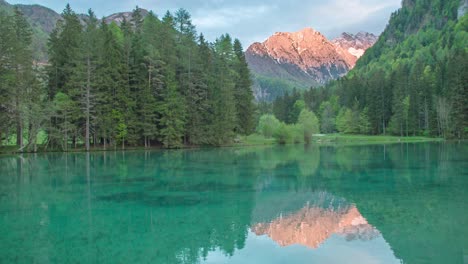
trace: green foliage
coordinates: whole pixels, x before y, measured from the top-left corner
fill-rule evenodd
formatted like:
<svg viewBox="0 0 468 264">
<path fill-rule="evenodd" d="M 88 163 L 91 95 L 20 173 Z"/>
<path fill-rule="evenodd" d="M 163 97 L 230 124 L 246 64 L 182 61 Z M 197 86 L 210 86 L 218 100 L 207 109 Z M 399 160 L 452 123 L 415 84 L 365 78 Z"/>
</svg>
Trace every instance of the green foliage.
<svg viewBox="0 0 468 264">
<path fill-rule="evenodd" d="M 76 119 L 77 105 L 67 94 L 59 92 L 55 96 L 53 100 L 53 120 L 55 124 L 53 127 L 49 128 L 50 130 L 49 134 L 50 140 L 60 142 L 62 150 L 68 151 L 69 145 L 69 137 L 75 132 L 77 128 L 75 124 Z"/>
<path fill-rule="evenodd" d="M 305 101 L 301 100 L 301 94 L 297 90 L 293 90 L 292 94 L 287 93 L 283 96 L 276 99 L 273 103 L 273 113 L 279 120 L 288 124 L 293 124 L 297 122 L 297 119 L 300 113 L 305 106 Z"/>
<path fill-rule="evenodd" d="M 332 133 L 336 131 L 336 117 L 338 113 L 338 109 L 339 109 L 337 97 L 333 97 L 336 99 L 329 101 L 327 101 L 323 102 L 320 106 L 320 122 L 321 120 L 320 127 L 322 132 L 325 133 Z"/>
<path fill-rule="evenodd" d="M 359 132 L 359 113 L 348 108 L 342 108 L 339 113 L 336 120 L 336 124 L 339 132 L 347 134 L 358 134 Z"/>
<path fill-rule="evenodd" d="M 19 8 L 15 7 L 10 14 L 5 13 L 0 11 L 0 108 L 0 142 L 7 138 L 14 130 L 18 151 L 31 150 L 35 150 L 38 134 L 45 125 L 45 119 L 47 114 L 42 82 L 39 77 L 41 71 L 37 67 L 33 67 L 33 54 L 31 49 L 32 41 L 32 30 Z"/>
<path fill-rule="evenodd" d="M 262 134 L 265 138 L 271 138 L 278 129 L 281 124 L 279 120 L 273 115 L 269 114 L 261 115 L 257 129 L 258 133 Z"/>
<path fill-rule="evenodd" d="M 364 134 L 369 134 L 371 131 L 371 126 L 368 115 L 368 108 L 366 108 L 360 113 L 359 120 L 359 133 Z"/>
<path fill-rule="evenodd" d="M 282 144 L 286 144 L 299 143 L 304 142 L 304 128 L 302 124 L 287 124 L 281 121 L 277 128 L 273 135 L 273 136 L 277 143 Z"/>
<path fill-rule="evenodd" d="M 254 85 L 257 91 L 260 95 L 258 99 L 265 102 L 273 102 L 277 98 L 282 96 L 287 93 L 289 94 L 293 93 L 295 89 L 303 90 L 307 89 L 310 85 L 306 85 L 293 81 L 280 78 L 275 78 L 259 75 L 254 75 Z"/>
<path fill-rule="evenodd" d="M 288 125 L 283 122 L 281 122 L 274 134 L 274 138 L 276 139 L 279 144 L 283 144 L 292 143 L 295 137 L 294 136 L 294 129 L 293 125 Z"/>
<path fill-rule="evenodd" d="M 236 81 L 235 90 L 235 97 L 237 113 L 237 118 L 238 126 L 236 130 L 238 133 L 246 135 L 252 133 L 255 127 L 254 115 L 255 107 L 254 102 L 254 98 L 252 88 L 253 83 L 252 83 L 250 71 L 240 42 L 237 38 L 233 45 L 233 49 L 237 60 L 234 61 L 234 66 L 236 73 L 238 77 Z"/>
<path fill-rule="evenodd" d="M 160 132 L 160 140 L 165 148 L 179 148 L 183 146 L 183 140 L 185 119 L 184 115 L 185 111 L 183 104 L 180 103 L 179 98 L 181 97 L 173 83 L 169 83 L 166 93 L 164 97 L 165 99 L 161 107 L 161 119 L 158 121 L 161 127 Z"/>
<path fill-rule="evenodd" d="M 141 145 L 161 145 L 166 148 L 178 148 L 184 145 L 223 145 L 232 142 L 237 135 L 251 134 L 255 128 L 255 110 L 251 77 L 240 41 L 234 40 L 228 35 L 223 35 L 214 43 L 207 43 L 202 34 L 198 37 L 189 13 L 182 8 L 173 15 L 169 12 L 161 20 L 151 12 L 144 18 L 138 6 L 133 12 L 131 21 L 123 20 L 120 26 L 115 23 L 107 24 L 103 21 L 99 22 L 91 10 L 85 22 L 67 5 L 49 38 L 48 48 L 47 87 L 32 66 L 31 31 L 27 22 L 18 10 L 10 15 L 0 13 L 0 45 L 2 57 L 0 61 L 0 143 L 13 132 L 11 127 L 16 127 L 17 145 L 22 149 L 26 147 L 23 141 L 32 143 L 40 131 L 45 131 L 48 137 L 46 148 L 59 148 L 65 150 L 83 143 L 87 150 L 94 146 Z"/>
<path fill-rule="evenodd" d="M 112 110 L 112 118 L 117 125 L 116 126 L 115 131 L 116 129 L 115 139 L 122 144 L 122 149 L 126 148 L 125 147 L 125 141 L 127 137 L 128 133 L 128 129 L 124 119 L 124 115 L 117 110 Z"/>
<path fill-rule="evenodd" d="M 439 1 L 409 0 L 403 2 L 403 7 L 393 14 L 387 27 L 375 45 L 366 51 L 365 55 L 359 60 L 355 68 L 345 77 L 328 85 L 327 89 L 334 95 L 339 96 L 339 105 L 353 111 L 341 111 L 340 120 L 336 120 L 338 130 L 353 133 L 358 130 L 370 134 L 385 134 L 389 132 L 396 135 L 405 136 L 425 135 L 462 138 L 466 138 L 467 110 L 466 96 L 468 39 L 466 15 L 457 19 L 457 10 L 461 1 L 455 0 Z M 362 121 L 365 126 L 358 129 L 350 127 L 351 123 L 344 120 L 355 120 L 356 110 L 360 112 L 361 120 L 367 119 L 369 123 Z M 319 97 L 315 91 L 312 102 L 326 102 L 331 96 Z M 322 119 L 324 131 L 331 131 L 329 119 Z M 329 106 L 324 105 L 325 115 L 330 116 Z M 357 98 L 359 102 L 358 109 L 354 109 Z"/>
<path fill-rule="evenodd" d="M 292 137 L 292 143 L 300 143 L 304 142 L 305 129 L 304 128 L 303 124 L 298 123 L 296 124 L 288 125 L 288 129 L 290 129 Z"/>
<path fill-rule="evenodd" d="M 316 115 L 312 112 L 308 110 L 304 109 L 303 109 L 300 114 L 298 120 L 298 124 L 302 125 L 303 131 L 303 138 L 305 142 L 305 143 L 310 144 L 311 140 L 313 134 L 317 134 L 320 132 L 319 127 L 319 121 Z"/>
</svg>

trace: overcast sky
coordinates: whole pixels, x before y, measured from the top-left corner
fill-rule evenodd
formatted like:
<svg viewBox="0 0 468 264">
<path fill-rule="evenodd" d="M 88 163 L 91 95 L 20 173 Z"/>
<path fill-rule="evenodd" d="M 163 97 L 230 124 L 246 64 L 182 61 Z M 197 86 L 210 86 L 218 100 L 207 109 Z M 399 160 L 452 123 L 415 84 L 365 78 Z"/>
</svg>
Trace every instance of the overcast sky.
<svg viewBox="0 0 468 264">
<path fill-rule="evenodd" d="M 163 15 L 166 10 L 174 11 L 179 8 L 186 8 L 191 14 L 198 31 L 204 33 L 207 38 L 212 41 L 224 33 L 229 33 L 234 37 L 240 39 L 245 47 L 256 41 L 262 42 L 269 36 L 276 32 L 283 31 L 291 32 L 300 30 L 306 27 L 311 27 L 321 32 L 329 38 L 333 38 L 344 32 L 356 33 L 360 31 L 365 31 L 380 35 L 386 25 L 391 13 L 401 7 L 401 0 L 285 0 L 166 0 L 75 0 L 70 2 L 73 9 L 79 13 L 86 13 L 88 8 L 92 8 L 99 17 L 109 15 L 113 13 L 132 10 L 136 6 L 154 11 L 159 16 Z M 60 13 L 64 8 L 66 1 L 58 0 L 6 0 L 13 4 L 19 3 L 24 4 L 40 4 L 51 8 Z"/>
</svg>

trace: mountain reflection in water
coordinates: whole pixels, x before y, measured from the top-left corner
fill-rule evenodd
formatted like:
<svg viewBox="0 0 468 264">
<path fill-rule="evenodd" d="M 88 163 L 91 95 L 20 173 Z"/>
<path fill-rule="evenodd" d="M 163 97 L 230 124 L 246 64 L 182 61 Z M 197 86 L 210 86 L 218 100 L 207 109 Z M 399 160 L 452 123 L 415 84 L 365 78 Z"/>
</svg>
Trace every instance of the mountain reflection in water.
<svg viewBox="0 0 468 264">
<path fill-rule="evenodd" d="M 253 211 L 253 221 L 250 227 L 244 247 L 231 256 L 226 256 L 222 250 L 216 250 L 208 253 L 200 262 L 205 264 L 218 263 L 229 263 L 233 264 L 242 263 L 268 263 L 272 264 L 289 263 L 314 263 L 401 263 L 380 232 L 365 219 L 356 206 L 339 197 L 325 191 L 307 191 L 286 195 L 276 194 L 275 199 L 279 196 L 281 200 L 275 201 L 269 195 L 261 194 L 256 197 L 256 205 Z"/>
<path fill-rule="evenodd" d="M 371 240 L 380 235 L 379 231 L 372 227 L 360 213 L 356 207 L 352 206 L 336 210 L 325 209 L 318 207 L 312 207 L 308 205 L 294 213 L 284 217 L 282 216 L 269 223 L 259 223 L 252 226 L 252 231 L 257 235 L 267 235 L 281 246 L 288 246 L 296 244 L 303 245 L 312 248 L 317 248 L 333 234 L 343 235 L 347 241 L 359 239 L 362 240 Z"/>
</svg>

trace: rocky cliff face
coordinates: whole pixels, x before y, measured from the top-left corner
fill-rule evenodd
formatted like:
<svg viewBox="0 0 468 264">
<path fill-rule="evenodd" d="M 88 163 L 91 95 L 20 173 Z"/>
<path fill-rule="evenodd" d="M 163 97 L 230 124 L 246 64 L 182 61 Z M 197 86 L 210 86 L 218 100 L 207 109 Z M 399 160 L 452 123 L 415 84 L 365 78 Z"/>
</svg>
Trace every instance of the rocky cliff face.
<svg viewBox="0 0 468 264">
<path fill-rule="evenodd" d="M 364 54 L 365 50 L 372 46 L 378 38 L 374 35 L 369 33 L 361 32 L 355 35 L 347 33 L 344 33 L 339 37 L 331 41 L 319 32 L 311 28 L 307 28 L 298 32 L 290 33 L 279 32 L 270 37 L 264 43 L 254 43 L 247 49 L 246 56 L 247 60 L 252 71 L 256 76 L 281 79 L 292 82 L 297 86 L 306 88 L 313 86 L 322 85 L 330 81 L 346 75 L 355 65 L 357 60 Z M 265 94 L 268 87 L 259 87 L 257 82 L 256 93 L 258 95 Z"/>
<path fill-rule="evenodd" d="M 124 21 L 124 18 L 127 21 L 131 21 L 133 17 L 133 12 L 121 12 L 119 13 L 113 14 L 109 16 L 104 18 L 105 22 L 109 24 L 110 23 L 114 22 L 119 25 Z M 144 17 L 148 15 L 149 13 L 149 11 L 144 9 L 140 9 L 141 13 L 142 16 Z"/>
<path fill-rule="evenodd" d="M 324 83 L 342 76 L 348 72 L 351 66 L 347 61 L 348 59 L 333 43 L 328 40 L 321 33 L 310 28 L 305 29 L 294 33 L 277 33 L 272 36 L 262 43 L 255 43 L 248 48 L 246 55 L 249 64 L 251 68 L 255 73 L 264 74 L 271 74 L 275 71 L 265 71 L 265 69 L 274 67 L 263 64 L 266 62 L 278 64 L 281 68 L 286 68 L 289 73 L 294 76 L 299 76 L 305 79 L 309 79 L 318 83 Z M 293 71 L 300 71 L 296 73 Z"/>
<path fill-rule="evenodd" d="M 355 35 L 348 33 L 343 33 L 340 37 L 336 38 L 331 41 L 337 48 L 338 51 L 341 47 L 343 53 L 351 67 L 355 66 L 357 60 L 364 54 L 366 50 L 374 45 L 377 41 L 378 37 L 370 33 L 364 32 L 360 32 Z"/>
</svg>

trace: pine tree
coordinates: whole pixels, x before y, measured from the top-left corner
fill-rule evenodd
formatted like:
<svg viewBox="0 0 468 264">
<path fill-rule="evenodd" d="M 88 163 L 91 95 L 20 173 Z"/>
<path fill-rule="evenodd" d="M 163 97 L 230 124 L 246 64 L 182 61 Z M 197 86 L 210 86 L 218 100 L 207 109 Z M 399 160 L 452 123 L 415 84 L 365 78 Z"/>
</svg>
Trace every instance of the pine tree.
<svg viewBox="0 0 468 264">
<path fill-rule="evenodd" d="M 76 13 L 71 8 L 68 3 L 62 14 L 62 20 L 58 21 L 55 29 L 50 36 L 49 42 L 48 91 L 49 100 L 54 100 L 56 94 L 60 92 L 65 94 L 72 100 L 76 102 L 80 101 L 80 91 L 82 87 L 81 83 L 82 79 L 77 77 L 77 72 L 81 71 L 80 65 L 82 36 L 82 26 Z M 67 136 L 71 136 L 73 141 L 73 145 L 76 145 L 78 134 L 78 123 L 74 123 L 72 127 L 75 129 L 72 131 L 67 131 Z M 51 121 L 51 128 L 58 124 L 54 117 Z M 51 140 L 50 144 L 54 147 L 57 143 L 62 144 L 61 142 L 55 142 Z M 74 122 L 79 122 L 78 116 L 73 117 Z M 74 114 L 78 115 L 80 111 L 75 111 Z"/>
<path fill-rule="evenodd" d="M 71 99 L 67 94 L 60 92 L 55 95 L 52 103 L 53 111 L 53 117 L 55 118 L 56 122 L 53 127 L 49 128 L 49 137 L 60 142 L 61 149 L 68 152 L 69 146 L 69 138 L 70 133 L 74 133 L 76 130 L 76 124 L 75 126 L 77 107 L 78 109 L 76 102 Z"/>
<path fill-rule="evenodd" d="M 186 96 L 187 112 L 186 136 L 189 144 L 205 144 L 209 143 L 207 134 L 209 133 L 209 125 L 212 121 L 212 117 L 209 112 L 210 106 L 208 96 L 210 92 L 209 89 L 212 83 L 212 77 L 210 73 L 213 69 L 213 53 L 203 35 L 199 35 L 199 43 L 194 57 L 193 68 L 191 72 L 191 78 L 192 82 Z"/>
<path fill-rule="evenodd" d="M 167 86 L 164 95 L 164 100 L 162 104 L 160 109 L 161 117 L 158 123 L 161 125 L 160 134 L 160 140 L 165 148 L 179 148 L 183 146 L 183 138 L 184 134 L 185 118 L 184 116 L 185 110 L 180 100 L 181 96 L 178 92 L 175 82 L 176 81 L 167 80 Z"/>
<path fill-rule="evenodd" d="M 34 79 L 32 68 L 32 51 L 29 49 L 32 42 L 32 32 L 29 25 L 20 10 L 16 7 L 14 11 L 13 20 L 13 46 L 11 50 L 11 58 L 13 74 L 13 79 L 10 92 L 13 96 L 12 111 L 15 117 L 16 135 L 17 144 L 22 152 L 24 145 L 23 138 L 24 127 L 25 123 L 23 110 L 27 107 L 26 103 L 27 93 L 29 86 Z"/>
<path fill-rule="evenodd" d="M 253 83 L 251 77 L 250 72 L 241 43 L 238 39 L 236 39 L 233 46 L 234 52 L 237 58 L 234 66 L 237 74 L 237 80 L 235 86 L 235 96 L 237 115 L 237 119 L 238 125 L 236 131 L 241 134 L 247 135 L 253 132 L 255 126 L 254 121 L 254 114 L 255 110 L 254 99 L 252 88 Z"/>
<path fill-rule="evenodd" d="M 235 55 L 233 51 L 232 40 L 229 35 L 223 35 L 215 42 L 215 49 L 214 70 L 213 75 L 218 77 L 213 81 L 213 91 L 211 99 L 213 103 L 214 122 L 212 125 L 212 144 L 217 145 L 222 145 L 228 143 L 234 138 L 234 130 L 236 126 L 236 118 L 237 116 L 234 95 L 235 84 L 234 80 L 235 76 L 235 71 L 230 66 L 232 63 Z"/>
<path fill-rule="evenodd" d="M 200 101 L 200 89 L 202 89 L 203 83 L 200 83 L 199 75 L 199 70 L 197 67 L 197 53 L 198 49 L 196 41 L 196 31 L 191 19 L 191 15 L 184 9 L 180 9 L 175 12 L 173 23 L 176 33 L 176 49 L 177 55 L 176 74 L 176 78 L 179 85 L 179 92 L 183 95 L 186 106 L 186 116 L 187 120 L 186 127 L 186 134 L 184 138 L 184 143 L 189 144 L 197 143 L 197 135 L 200 130 L 197 126 L 199 122 L 201 114 L 198 105 Z"/>
<path fill-rule="evenodd" d="M 393 79 L 394 90 L 393 101 L 393 107 L 392 105 L 393 114 L 389 125 L 389 129 L 395 134 L 402 136 L 408 135 L 408 115 L 410 99 L 407 93 L 408 81 L 408 73 L 405 66 L 400 66 L 394 74 Z"/>
<path fill-rule="evenodd" d="M 59 20 L 54 31 L 53 31 L 49 40 L 49 88 L 51 97 L 54 97 L 56 92 L 63 92 L 68 93 L 70 88 L 69 80 L 73 74 L 77 61 L 79 61 L 81 40 L 82 27 L 79 19 L 76 13 L 71 8 L 68 3 L 61 16 L 63 20 Z"/>
<path fill-rule="evenodd" d="M 359 133 L 364 134 L 369 134 L 371 131 L 371 124 L 369 120 L 369 112 L 367 107 L 366 106 L 361 112 L 359 116 Z"/>
<path fill-rule="evenodd" d="M 145 121 L 142 118 L 142 106 L 147 105 L 143 102 L 148 99 L 142 97 L 148 94 L 144 90 L 147 86 L 147 70 L 145 60 L 147 53 L 143 41 L 143 30 L 144 20 L 140 9 L 137 5 L 132 14 L 131 23 L 132 27 L 127 36 L 130 45 L 129 58 L 129 78 L 130 102 L 129 107 L 125 113 L 125 119 L 128 124 L 128 132 L 127 139 L 130 144 L 138 144 L 141 138 L 141 134 L 143 130 L 143 125 Z"/>
<path fill-rule="evenodd" d="M 157 44 L 158 40 L 158 34 L 161 29 L 161 23 L 155 15 L 151 11 L 145 19 L 143 24 L 142 37 L 143 44 L 146 49 L 144 60 L 144 64 L 146 69 L 146 82 L 142 91 L 140 102 L 140 108 L 139 113 L 141 121 L 141 126 L 144 139 L 144 143 L 145 147 L 151 147 L 151 140 L 155 140 L 158 133 L 157 123 L 158 101 L 163 99 L 161 88 L 164 82 L 163 78 L 162 69 L 164 63 L 161 57 L 159 48 Z"/>
<path fill-rule="evenodd" d="M 10 102 L 12 101 L 10 95 L 10 90 L 14 79 L 13 76 L 12 61 L 12 51 L 14 47 L 14 33 L 12 19 L 4 12 L 0 10 L 0 49 L 2 56 L 0 56 L 0 147 L 4 139 L 8 136 L 11 125 L 12 126 L 11 109 Z"/>
<path fill-rule="evenodd" d="M 453 126 L 452 130 L 454 135 L 457 139 L 464 139 L 468 132 L 468 105 L 466 101 L 468 97 L 468 77 L 467 72 L 468 68 L 468 64 L 467 60 L 468 58 L 466 50 L 457 50 L 449 60 L 448 69 L 448 81 L 449 97 L 452 103 L 452 112 L 451 117 Z"/>
<path fill-rule="evenodd" d="M 108 142 L 112 144 L 114 139 L 116 138 L 117 124 L 114 120 L 111 110 L 116 110 L 120 113 L 124 112 L 126 108 L 126 102 L 128 94 L 126 74 L 126 64 L 124 59 L 123 44 L 123 33 L 118 26 L 114 23 L 108 26 L 106 23 L 102 22 L 98 32 L 100 36 L 98 46 L 98 66 L 96 70 L 96 80 L 95 99 L 96 104 L 95 109 L 96 118 L 94 122 L 96 141 L 100 140 L 105 149 Z"/>
<path fill-rule="evenodd" d="M 81 47 L 78 61 L 74 72 L 74 76 L 77 80 L 77 83 L 80 89 L 80 98 L 79 98 L 85 121 L 85 135 L 84 139 L 86 152 L 90 150 L 91 119 L 94 119 L 95 95 L 95 86 L 96 80 L 95 73 L 97 65 L 98 56 L 96 46 L 98 45 L 99 41 L 98 21 L 92 10 L 89 10 L 88 15 L 80 46 Z"/>
</svg>

